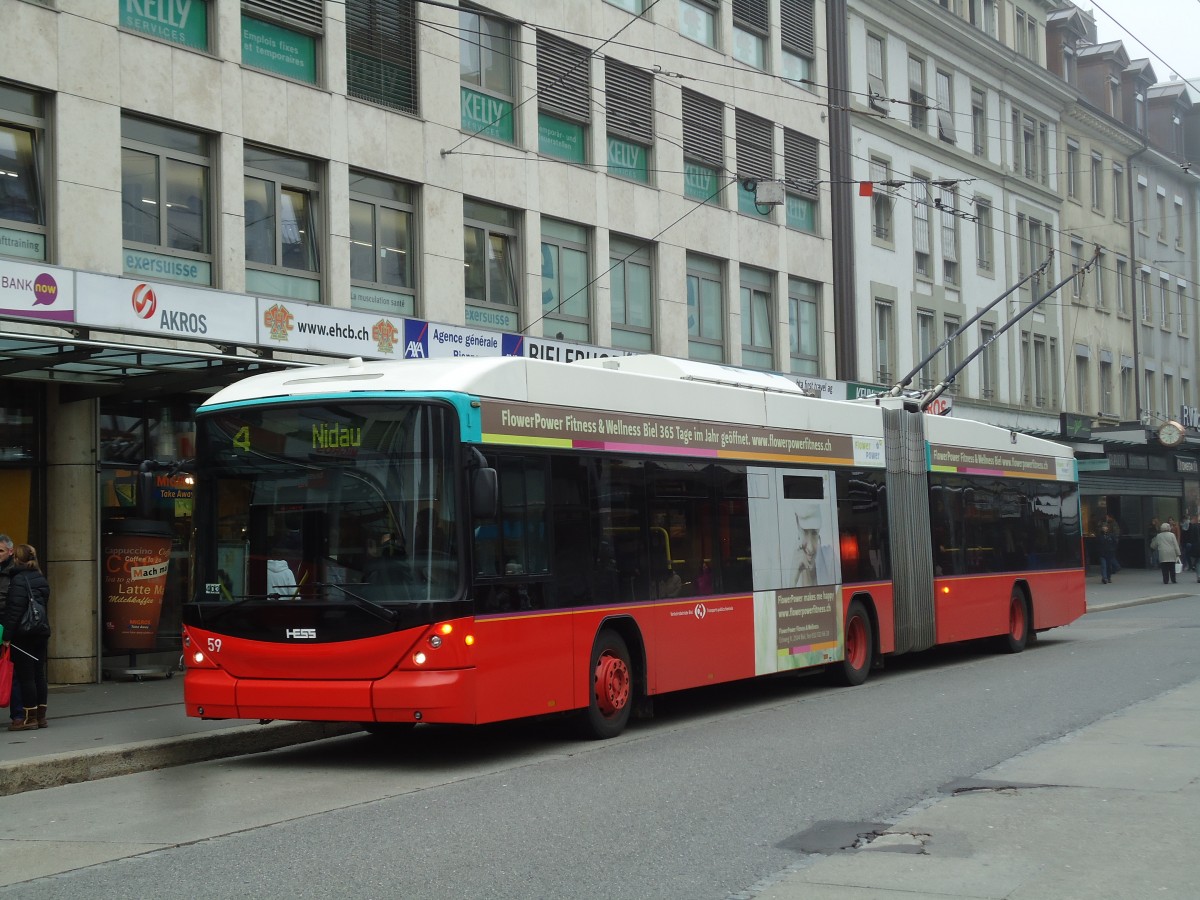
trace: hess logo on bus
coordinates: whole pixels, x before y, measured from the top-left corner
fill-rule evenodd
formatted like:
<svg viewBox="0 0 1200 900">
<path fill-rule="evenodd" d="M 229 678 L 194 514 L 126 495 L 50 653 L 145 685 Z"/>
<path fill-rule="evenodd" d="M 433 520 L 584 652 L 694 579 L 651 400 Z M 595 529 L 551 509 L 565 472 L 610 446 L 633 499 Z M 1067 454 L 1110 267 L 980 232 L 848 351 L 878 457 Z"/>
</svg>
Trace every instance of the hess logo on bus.
<svg viewBox="0 0 1200 900">
<path fill-rule="evenodd" d="M 316 639 L 316 630 L 313 628 L 290 628 L 285 630 L 285 635 L 287 639 Z"/>
</svg>

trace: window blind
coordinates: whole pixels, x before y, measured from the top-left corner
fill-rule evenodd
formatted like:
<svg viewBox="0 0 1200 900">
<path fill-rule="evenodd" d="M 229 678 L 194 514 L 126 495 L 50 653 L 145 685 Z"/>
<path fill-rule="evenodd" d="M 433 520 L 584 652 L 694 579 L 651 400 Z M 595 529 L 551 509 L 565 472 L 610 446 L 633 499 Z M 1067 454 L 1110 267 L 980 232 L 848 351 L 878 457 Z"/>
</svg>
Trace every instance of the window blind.
<svg viewBox="0 0 1200 900">
<path fill-rule="evenodd" d="M 539 29 L 537 36 L 538 70 L 538 97 L 539 109 L 577 121 L 590 122 L 589 69 L 590 53 L 586 48 L 569 42 Z"/>
</svg>

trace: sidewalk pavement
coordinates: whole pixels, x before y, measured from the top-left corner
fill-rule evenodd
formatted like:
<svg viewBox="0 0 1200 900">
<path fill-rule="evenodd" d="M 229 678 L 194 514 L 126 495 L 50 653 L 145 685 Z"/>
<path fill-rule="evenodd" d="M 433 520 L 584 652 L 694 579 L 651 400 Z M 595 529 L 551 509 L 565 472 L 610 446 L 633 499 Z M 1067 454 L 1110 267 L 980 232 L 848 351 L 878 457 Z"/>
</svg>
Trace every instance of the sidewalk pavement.
<svg viewBox="0 0 1200 900">
<path fill-rule="evenodd" d="M 1200 870 L 1192 852 L 1179 853 L 1200 827 L 1200 685 L 1199 681 L 1119 712 L 1077 732 L 1023 753 L 905 813 L 896 823 L 845 834 L 826 833 L 798 868 L 756 888 L 758 900 L 864 900 L 870 898 L 1020 897 L 1024 899 L 1077 897 L 1196 896 Z M 48 703 L 50 726 L 43 730 L 0 733 L 0 795 L 277 748 L 357 731 L 354 724 L 277 722 L 265 725 L 196 720 L 182 714 L 182 674 L 173 678 L 52 687 Z M 1163 585 L 1157 570 L 1123 570 L 1112 584 L 1101 584 L 1099 574 L 1088 574 L 1088 612 L 1200 595 L 1200 585 L 1192 573 L 1182 573 L 1178 585 Z"/>
</svg>

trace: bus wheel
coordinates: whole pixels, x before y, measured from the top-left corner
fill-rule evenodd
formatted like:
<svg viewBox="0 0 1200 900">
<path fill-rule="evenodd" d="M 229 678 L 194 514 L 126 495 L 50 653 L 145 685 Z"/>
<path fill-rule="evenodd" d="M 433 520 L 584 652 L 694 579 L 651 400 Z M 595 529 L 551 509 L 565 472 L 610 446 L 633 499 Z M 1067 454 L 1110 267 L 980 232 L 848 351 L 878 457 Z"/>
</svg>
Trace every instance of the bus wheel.
<svg viewBox="0 0 1200 900">
<path fill-rule="evenodd" d="M 836 683 L 847 686 L 858 686 L 866 681 L 872 667 L 874 654 L 873 627 L 864 605 L 858 600 L 853 600 L 849 606 L 845 619 L 844 657 L 842 661 L 831 667 L 831 675 Z"/>
<path fill-rule="evenodd" d="M 1030 639 L 1030 619 L 1028 606 L 1023 593 L 1020 589 L 1014 586 L 1010 600 L 1008 633 L 1002 636 L 999 643 L 1003 651 L 1010 653 L 1020 653 L 1025 649 Z"/>
<path fill-rule="evenodd" d="M 619 735 L 627 725 L 633 705 L 633 683 L 630 656 L 625 642 L 617 632 L 605 629 L 598 635 L 593 648 L 590 668 L 591 680 L 590 702 L 584 717 L 584 734 L 595 739 L 607 739 Z"/>
</svg>

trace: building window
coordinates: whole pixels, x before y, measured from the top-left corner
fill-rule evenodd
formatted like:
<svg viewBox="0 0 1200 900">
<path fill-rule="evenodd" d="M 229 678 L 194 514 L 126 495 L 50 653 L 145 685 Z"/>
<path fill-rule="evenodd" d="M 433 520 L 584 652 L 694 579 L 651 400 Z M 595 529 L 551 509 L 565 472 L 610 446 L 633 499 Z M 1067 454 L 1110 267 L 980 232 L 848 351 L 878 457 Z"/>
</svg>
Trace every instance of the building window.
<svg viewBox="0 0 1200 900">
<path fill-rule="evenodd" d="M 1104 358 L 1107 351 L 1102 351 L 1101 360 L 1099 366 L 1099 412 L 1106 415 L 1110 415 L 1115 411 L 1114 402 L 1117 398 L 1113 394 L 1113 366 L 1110 358 Z M 1082 407 L 1080 411 L 1086 413 L 1087 407 Z"/>
<path fill-rule="evenodd" d="M 590 123 L 590 53 L 586 48 L 566 41 L 544 30 L 537 30 L 539 150 L 542 154 L 575 163 L 586 163 L 587 128 Z"/>
<path fill-rule="evenodd" d="M 688 311 L 688 354 L 690 358 L 714 362 L 725 362 L 724 339 L 724 322 L 725 314 L 721 265 L 717 260 L 688 253 L 686 279 Z"/>
<path fill-rule="evenodd" d="M 931 235 L 930 210 L 932 203 L 928 178 L 914 174 L 913 180 L 914 242 L 914 267 L 917 275 L 927 278 L 932 278 L 931 255 L 932 239 Z"/>
<path fill-rule="evenodd" d="M 520 257 L 518 235 L 519 216 L 516 211 L 464 198 L 464 263 L 467 324 L 487 325 L 506 331 L 520 331 L 518 311 L 520 272 Z"/>
<path fill-rule="evenodd" d="M 683 88 L 681 92 L 682 96 L 685 195 L 692 199 L 716 204 L 725 185 L 717 175 L 724 167 L 724 107 L 719 101 Z"/>
<path fill-rule="evenodd" d="M 1175 237 L 1175 245 L 1177 249 L 1183 249 L 1185 233 L 1185 225 L 1183 201 L 1181 197 L 1175 196 L 1174 201 Z"/>
<path fill-rule="evenodd" d="M 938 361 L 934 353 L 934 337 L 935 317 L 933 312 L 926 310 L 917 310 L 916 317 L 916 364 L 925 363 L 918 373 L 917 380 L 918 387 L 922 389 L 932 388 L 938 382 Z"/>
<path fill-rule="evenodd" d="M 957 137 L 953 114 L 952 75 L 939 69 L 935 74 L 938 108 L 937 114 L 939 139 L 955 145 Z"/>
<path fill-rule="evenodd" d="M 0 83 L 0 255 L 45 261 L 47 257 L 46 205 L 42 175 L 45 170 L 45 123 L 42 95 Z"/>
<path fill-rule="evenodd" d="M 1072 299 L 1077 302 L 1081 301 L 1082 297 L 1082 278 L 1078 274 L 1082 266 L 1083 248 L 1083 243 L 1077 240 L 1072 240 L 1070 247 L 1071 256 L 1070 263 L 1072 274 L 1076 276 L 1071 282 L 1071 291 Z"/>
<path fill-rule="evenodd" d="M 781 75 L 787 80 L 808 85 L 810 81 L 815 58 L 815 0 L 780 0 L 780 22 L 782 53 Z"/>
<path fill-rule="evenodd" d="M 1170 329 L 1172 325 L 1171 319 L 1170 300 L 1171 292 L 1169 278 L 1165 276 L 1160 276 L 1160 326 L 1165 329 Z"/>
<path fill-rule="evenodd" d="M 319 203 L 320 199 L 319 164 L 315 161 L 247 145 L 244 150 L 246 291 L 315 302 L 321 301 L 320 264 Z"/>
<path fill-rule="evenodd" d="M 1184 282 L 1177 282 L 1179 326 L 1179 334 L 1184 335 L 1188 334 L 1189 325 L 1187 288 Z"/>
<path fill-rule="evenodd" d="M 683 36 L 712 48 L 716 48 L 718 31 L 717 0 L 679 0 L 678 14 L 679 32 Z"/>
<path fill-rule="evenodd" d="M 1066 184 L 1068 198 L 1077 199 L 1079 195 L 1079 146 L 1078 141 L 1068 138 L 1066 148 L 1066 159 L 1067 163 Z"/>
<path fill-rule="evenodd" d="M 775 318 L 774 309 L 773 276 L 768 272 L 743 266 L 740 270 L 740 298 L 742 349 L 742 364 L 746 367 L 771 370 L 775 368 L 774 361 L 773 322 Z"/>
<path fill-rule="evenodd" d="M 584 227 L 571 223 L 542 218 L 542 310 L 543 334 L 549 337 L 586 342 L 591 340 L 589 291 L 590 287 L 588 233 Z"/>
<path fill-rule="evenodd" d="M 910 124 L 914 129 L 927 130 L 927 97 L 925 87 L 925 64 L 923 60 L 910 56 L 908 60 L 909 85 Z"/>
<path fill-rule="evenodd" d="M 1093 153 L 1091 157 L 1092 205 L 1093 209 L 1098 211 L 1102 209 L 1104 200 L 1103 193 L 1104 182 L 1103 175 L 1103 157 L 1098 153 Z"/>
<path fill-rule="evenodd" d="M 1128 295 L 1126 286 L 1128 277 L 1128 262 L 1123 259 L 1116 259 L 1115 265 L 1116 309 L 1120 315 L 1129 315 Z"/>
<path fill-rule="evenodd" d="M 1038 408 L 1044 408 L 1050 405 L 1050 379 L 1049 358 L 1046 339 L 1041 335 L 1035 335 L 1033 341 L 1034 389 L 1034 406 Z"/>
<path fill-rule="evenodd" d="M 940 193 L 941 209 L 941 224 L 943 271 L 943 281 L 948 284 L 958 284 L 959 280 L 959 219 L 957 205 L 958 196 L 956 188 L 942 188 Z"/>
<path fill-rule="evenodd" d="M 202 285 L 212 285 L 210 156 L 207 136 L 155 122 L 123 116 L 121 122 L 122 146 L 122 225 L 125 273 L 137 277 L 153 276 Z"/>
<path fill-rule="evenodd" d="M 377 311 L 393 315 L 413 315 L 415 311 L 416 265 L 418 260 L 414 244 L 414 189 L 407 184 L 352 171 L 349 178 L 350 216 L 351 306 L 357 309 Z"/>
<path fill-rule="evenodd" d="M 972 153 L 977 156 L 985 156 L 987 152 L 988 122 L 986 107 L 986 94 L 983 90 L 972 88 Z"/>
<path fill-rule="evenodd" d="M 744 214 L 769 219 L 771 208 L 757 205 L 755 190 L 747 190 L 747 182 L 768 181 L 774 179 L 774 164 L 773 141 L 774 125 L 769 121 L 737 109 L 735 115 L 735 137 L 736 141 L 739 211 Z"/>
<path fill-rule="evenodd" d="M 1127 420 L 1134 418 L 1134 372 L 1132 364 L 1132 359 L 1123 357 L 1121 361 L 1120 381 L 1121 385 L 1121 403 L 1120 414 L 1122 419 Z"/>
<path fill-rule="evenodd" d="M 416 3 L 391 0 L 345 0 L 347 49 L 347 95 L 415 115 L 419 110 Z"/>
<path fill-rule="evenodd" d="M 1076 410 L 1082 413 L 1090 409 L 1090 386 L 1089 381 L 1090 359 L 1090 351 L 1087 347 L 1081 348 L 1077 345 L 1075 360 L 1075 376 Z"/>
<path fill-rule="evenodd" d="M 889 385 L 894 382 L 895 363 L 894 306 L 890 301 L 876 297 L 875 302 L 875 336 L 874 371 L 876 382 L 880 384 Z"/>
<path fill-rule="evenodd" d="M 605 62 L 605 89 L 607 112 L 607 149 L 609 174 L 649 184 L 654 135 L 653 102 L 653 74 L 647 71 L 608 58 Z"/>
<path fill-rule="evenodd" d="M 1149 235 L 1147 219 L 1150 213 L 1148 199 L 1148 185 L 1141 180 L 1140 175 L 1137 187 L 1137 208 L 1131 212 L 1137 220 L 1138 228 L 1139 232 L 1144 235 Z"/>
<path fill-rule="evenodd" d="M 976 228 L 977 266 L 980 271 L 990 273 L 994 271 L 995 264 L 994 247 L 994 235 L 992 223 L 992 206 L 989 200 L 976 200 Z"/>
<path fill-rule="evenodd" d="M 818 229 L 819 142 L 815 138 L 784 128 L 784 154 L 785 176 L 787 182 L 786 199 L 786 227 L 815 234 Z"/>
<path fill-rule="evenodd" d="M 873 185 L 872 200 L 873 235 L 876 240 L 891 244 L 893 240 L 893 219 L 894 201 L 889 185 L 892 180 L 890 162 L 872 156 L 870 163 L 871 180 Z"/>
<path fill-rule="evenodd" d="M 1153 370 L 1147 369 L 1144 373 L 1144 409 L 1155 414 L 1159 411 L 1155 389 L 1156 385 L 1155 380 L 1155 374 Z"/>
<path fill-rule="evenodd" d="M 866 39 L 866 58 L 869 104 L 872 109 L 887 114 L 889 103 L 886 85 L 886 71 L 885 38 L 868 32 Z"/>
<path fill-rule="evenodd" d="M 996 33 L 996 0 L 969 0 L 969 19 L 972 24 L 988 35 L 995 37 Z"/>
<path fill-rule="evenodd" d="M 460 57 L 460 122 L 463 130 L 510 143 L 514 143 L 514 77 L 515 47 L 512 33 L 514 28 L 508 21 L 463 8 L 459 13 Z"/>
<path fill-rule="evenodd" d="M 1141 290 L 1141 320 L 1145 323 L 1149 323 L 1152 317 L 1151 304 L 1151 292 L 1150 273 L 1148 269 L 1142 269 L 1140 274 Z"/>
<path fill-rule="evenodd" d="M 1167 223 L 1168 219 L 1166 195 L 1164 189 L 1159 188 L 1156 193 L 1156 232 L 1157 240 L 1161 243 L 1166 243 L 1167 239 Z"/>
<path fill-rule="evenodd" d="M 797 278 L 789 278 L 788 286 L 790 350 L 791 372 L 798 374 L 820 375 L 819 359 L 820 351 L 819 290 L 817 283 Z"/>
<path fill-rule="evenodd" d="M 1112 170 L 1113 216 L 1115 220 L 1122 221 L 1125 217 L 1124 205 L 1126 192 L 1123 167 L 1119 165 L 1114 165 Z"/>
<path fill-rule="evenodd" d="M 653 275 L 651 250 L 644 242 L 612 237 L 609 245 L 610 267 L 609 275 L 613 347 L 645 352 L 653 351 Z"/>
<path fill-rule="evenodd" d="M 980 344 L 983 349 L 980 358 L 980 394 L 982 399 L 995 399 L 996 395 L 997 371 L 997 356 L 994 343 L 996 335 L 995 325 L 985 323 L 980 325 Z"/>
<path fill-rule="evenodd" d="M 1105 283 L 1108 276 L 1109 268 L 1107 264 L 1107 255 L 1101 250 L 1097 257 L 1097 262 L 1094 282 L 1095 286 L 1095 294 L 1096 308 L 1099 310 L 1107 310 L 1107 292 L 1105 288 Z"/>
<path fill-rule="evenodd" d="M 760 70 L 765 70 L 767 65 L 766 43 L 769 32 L 769 17 L 767 0 L 733 0 L 733 41 L 732 54 L 737 60 Z"/>
<path fill-rule="evenodd" d="M 960 321 L 955 317 L 943 316 L 943 335 L 945 366 L 942 377 L 947 378 L 957 374 L 957 370 L 961 360 L 961 335 L 956 335 L 960 327 Z M 959 384 L 957 380 L 948 385 L 947 391 L 952 394 L 957 394 L 959 390 Z"/>
<path fill-rule="evenodd" d="M 324 25 L 322 0 L 242 0 L 242 64 L 284 77 L 311 84 L 318 83 L 318 40 L 323 33 Z M 348 7 L 347 26 L 350 19 Z"/>
<path fill-rule="evenodd" d="M 643 0 L 606 0 L 604 1 L 639 16 L 644 10 Z"/>
</svg>

